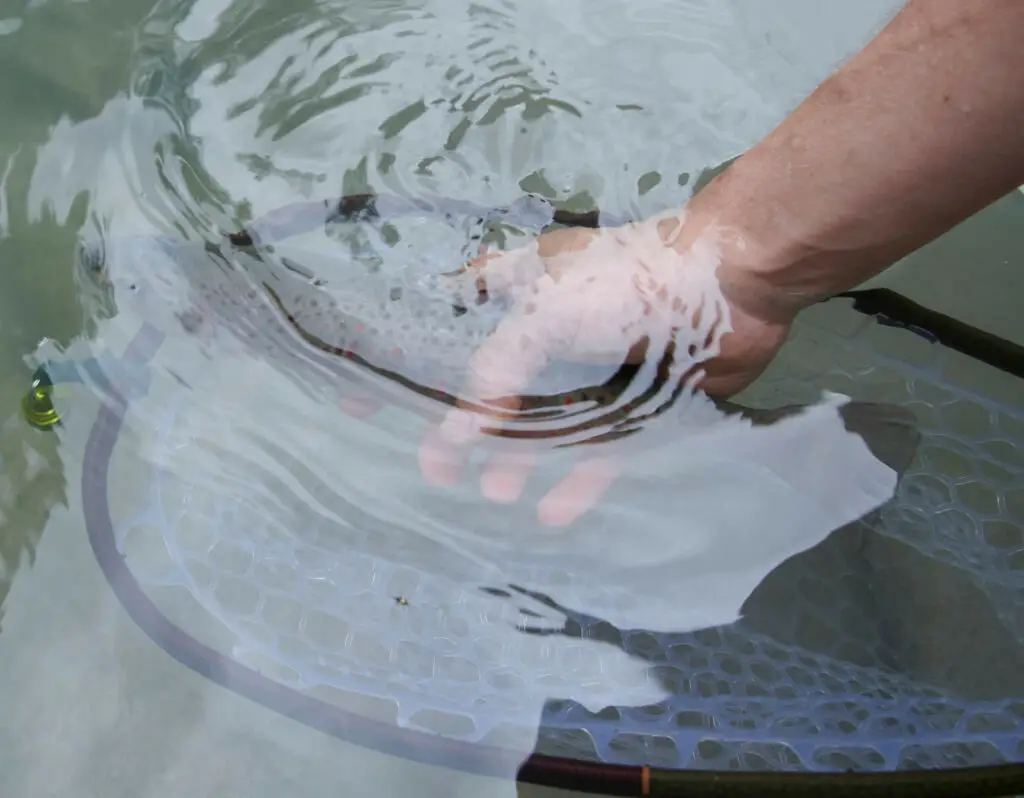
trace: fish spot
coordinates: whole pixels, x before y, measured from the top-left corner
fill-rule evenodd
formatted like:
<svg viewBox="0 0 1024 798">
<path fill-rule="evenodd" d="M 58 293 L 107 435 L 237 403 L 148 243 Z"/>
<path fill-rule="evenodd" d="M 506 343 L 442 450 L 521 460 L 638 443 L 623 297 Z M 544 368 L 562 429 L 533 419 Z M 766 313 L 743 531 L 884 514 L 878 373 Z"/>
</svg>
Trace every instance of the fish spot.
<svg viewBox="0 0 1024 798">
<path fill-rule="evenodd" d="M 176 314 L 184 330 L 190 333 L 194 333 L 198 331 L 202 325 L 203 321 L 202 315 L 198 312 L 194 310 L 187 310 Z"/>
</svg>

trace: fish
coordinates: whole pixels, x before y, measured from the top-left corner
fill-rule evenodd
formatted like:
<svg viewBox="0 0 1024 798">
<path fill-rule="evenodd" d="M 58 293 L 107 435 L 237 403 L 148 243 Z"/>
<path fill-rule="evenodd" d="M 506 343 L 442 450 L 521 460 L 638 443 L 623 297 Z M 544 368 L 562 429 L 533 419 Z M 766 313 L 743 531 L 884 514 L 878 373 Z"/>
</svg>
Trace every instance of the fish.
<svg viewBox="0 0 1024 798">
<path fill-rule="evenodd" d="M 777 563 L 886 504 L 916 456 L 921 437 L 914 412 L 904 406 L 831 395 L 819 403 L 760 408 L 686 392 L 684 381 L 673 382 L 669 351 L 654 364 L 610 366 L 611 376 L 594 381 L 588 364 L 552 363 L 523 400 L 524 411 L 490 432 L 484 448 L 521 445 L 524 439 L 577 454 L 609 458 L 630 490 L 678 494 L 686 510 L 669 529 L 651 530 L 642 545 L 617 533 L 616 523 L 595 530 L 574 521 L 573 553 L 602 584 L 620 583 L 636 594 L 652 594 L 644 574 L 667 563 L 706 563 L 669 597 L 628 608 L 605 607 L 605 618 L 619 625 L 670 628 L 681 620 L 679 606 L 687 606 L 685 625 L 707 626 L 735 621 L 745 598 Z M 302 391 L 332 401 L 354 396 L 406 409 L 434 424 L 456 403 L 471 358 L 508 312 L 497 302 L 472 303 L 475 275 L 458 275 L 469 294 L 452 293 L 451 264 L 441 255 L 429 264 L 429 251 L 406 270 L 373 269 L 353 258 L 313 267 L 316 257 L 294 262 L 256 237 L 225 246 L 145 236 L 111 238 L 102 265 L 112 284 L 116 302 L 151 324 L 166 330 L 176 324 L 183 339 L 220 340 L 211 363 L 232 350 L 265 361 Z M 416 499 L 417 524 L 434 528 L 457 551 L 478 546 L 477 536 L 527 548 L 540 558 L 563 551 L 568 538 L 540 537 L 511 507 L 489 519 L 484 528 L 464 529 L 463 506 L 433 492 Z M 272 433 L 321 449 L 324 432 L 303 419 L 276 418 Z M 412 487 L 391 495 L 375 496 L 374 507 L 404 513 Z M 504 543 L 498 550 L 475 554 L 501 571 Z M 581 606 L 600 607 L 600 595 L 579 595 Z M 390 457 L 376 483 L 393 484 Z M 548 458 L 535 474 L 558 466 L 557 458 Z M 611 507 L 625 520 L 632 509 Z M 367 461 L 363 477 L 377 467 Z M 363 496 L 376 489 L 363 484 Z"/>
<path fill-rule="evenodd" d="M 494 297 L 481 296 L 475 276 L 440 255 L 416 253 L 417 262 L 398 271 L 375 268 L 377 249 L 364 243 L 324 265 L 322 255 L 305 253 L 301 261 L 274 251 L 273 243 L 338 222 L 370 228 L 412 217 L 432 219 L 441 226 L 471 228 L 469 243 L 478 242 L 488 223 L 544 231 L 553 225 L 597 227 L 625 222 L 601 211 L 570 212 L 529 194 L 506 206 L 492 208 L 445 197 L 408 198 L 362 193 L 331 202 L 308 202 L 282 207 L 218 242 L 198 242 L 157 235 L 124 236 L 79 246 L 79 267 L 112 294 L 116 305 L 134 306 L 139 315 L 164 327 L 176 327 L 200 340 L 228 340 L 230 346 L 272 361 L 275 367 L 314 389 L 379 398 L 423 413 L 457 405 L 472 356 L 507 314 L 509 307 Z M 614 368 L 563 362 L 552 363 L 519 400 L 520 410 L 502 426 L 484 428 L 491 436 L 518 439 L 566 439 L 555 447 L 602 443 L 631 436 L 672 407 L 685 390 L 682 381 L 672 384 L 672 344 L 654 364 L 623 363 Z M 913 414 L 898 406 L 856 401 L 839 409 L 848 430 L 861 436 L 888 466 L 901 473 L 912 459 L 918 442 Z M 715 398 L 714 407 L 724 418 L 738 417 L 755 426 L 772 425 L 801 411 L 802 407 L 758 409 Z M 471 408 L 492 414 L 503 402 L 499 396 L 485 405 L 467 403 Z"/>
</svg>

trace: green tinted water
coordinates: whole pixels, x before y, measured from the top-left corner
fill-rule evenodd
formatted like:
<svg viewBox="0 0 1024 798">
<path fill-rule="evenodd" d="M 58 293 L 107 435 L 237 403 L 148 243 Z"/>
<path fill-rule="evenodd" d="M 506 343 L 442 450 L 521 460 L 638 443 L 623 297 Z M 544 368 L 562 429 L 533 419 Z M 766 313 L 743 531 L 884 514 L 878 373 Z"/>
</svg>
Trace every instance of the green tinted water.
<svg viewBox="0 0 1024 798">
<path fill-rule="evenodd" d="M 645 214 L 686 198 L 692 176 L 751 145 L 895 4 L 867 4 L 857 19 L 768 20 L 756 4 L 645 4 L 626 14 L 612 2 L 459 4 L 399 2 L 359 4 L 153 3 L 137 0 L 74 2 L 11 2 L 0 9 L 0 337 L 0 704 L 9 709 L 0 725 L 0 790 L 5 794 L 106 796 L 385 794 L 494 794 L 507 789 L 467 778 L 451 788 L 450 776 L 348 748 L 263 711 L 185 671 L 143 637 L 112 599 L 82 533 L 78 487 L 86 428 L 75 427 L 63 441 L 27 428 L 17 411 L 33 369 L 25 361 L 45 339 L 60 350 L 97 333 L 72 264 L 76 237 L 98 226 L 130 226 L 146 215 L 195 227 L 223 223 L 305 196 L 366 187 L 425 186 L 493 202 L 527 189 Z M 1010 196 L 882 279 L 933 305 L 1007 337 L 1024 340 L 1015 298 L 1024 295 L 1024 196 Z M 312 58 L 317 49 L 341 41 L 348 50 L 323 63 Z M 162 102 L 164 110 L 146 111 L 136 99 L 141 92 Z M 188 123 L 189 138 L 172 134 L 175 123 Z M 85 401 L 77 419 L 96 410 Z"/>
</svg>

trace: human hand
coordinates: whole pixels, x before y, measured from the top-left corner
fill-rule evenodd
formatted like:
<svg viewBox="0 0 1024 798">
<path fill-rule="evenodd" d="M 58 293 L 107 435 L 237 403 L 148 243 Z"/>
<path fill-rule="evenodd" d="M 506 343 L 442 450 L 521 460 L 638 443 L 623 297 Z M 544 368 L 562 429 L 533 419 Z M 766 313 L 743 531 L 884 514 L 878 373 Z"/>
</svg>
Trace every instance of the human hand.
<svg viewBox="0 0 1024 798">
<path fill-rule="evenodd" d="M 521 397 L 533 379 L 554 359 L 607 364 L 639 363 L 654 353 L 672 351 L 672 380 L 692 380 L 694 386 L 714 396 L 729 397 L 750 383 L 763 371 L 786 339 L 790 320 L 765 320 L 729 299 L 729 286 L 738 285 L 723 259 L 725 234 L 707 225 L 697 230 L 679 212 L 620 227 L 599 229 L 568 228 L 546 233 L 526 247 L 477 259 L 466 267 L 476 271 L 478 290 L 511 299 L 511 312 L 475 354 L 457 406 L 429 431 L 420 445 L 419 460 L 422 475 L 431 485 L 448 486 L 458 481 L 473 447 L 518 409 Z M 558 527 L 572 522 L 599 500 L 619 473 L 614 457 L 599 452 L 587 456 L 568 476 L 545 495 L 537 508 L 540 522 Z M 518 500 L 537 457 L 536 452 L 501 452 L 489 460 L 479 480 L 483 494 L 498 503 Z M 484 403 L 495 409 L 489 413 L 480 412 Z"/>
</svg>

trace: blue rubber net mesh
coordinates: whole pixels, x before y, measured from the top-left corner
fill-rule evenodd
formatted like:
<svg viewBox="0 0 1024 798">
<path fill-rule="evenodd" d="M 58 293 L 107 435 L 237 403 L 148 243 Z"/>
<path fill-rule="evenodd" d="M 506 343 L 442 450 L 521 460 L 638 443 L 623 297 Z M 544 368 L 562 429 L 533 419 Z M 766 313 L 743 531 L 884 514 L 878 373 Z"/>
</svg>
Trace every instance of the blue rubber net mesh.
<svg viewBox="0 0 1024 798">
<path fill-rule="evenodd" d="M 902 330 L 888 329 L 836 302 L 809 312 L 780 360 L 745 398 L 752 404 L 811 401 L 822 387 L 863 398 L 897 403 L 915 410 L 923 436 L 918 455 L 889 505 L 777 568 L 749 599 L 739 624 L 676 636 L 625 634 L 624 644 L 656 663 L 674 697 L 656 706 L 611 711 L 599 723 L 587 724 L 573 706 L 553 708 L 552 730 L 541 737 L 546 752 L 668 767 L 724 770 L 865 771 L 952 768 L 1022 761 L 1024 754 L 1024 461 L 1018 445 L 1024 436 L 1024 417 L 1013 398 L 1021 389 L 1019 380 Z M 979 384 L 996 395 L 987 397 L 971 389 Z"/>
<path fill-rule="evenodd" d="M 920 420 L 922 444 L 893 501 L 872 516 L 832 534 L 822 544 L 782 564 L 751 595 L 740 623 L 673 635 L 615 629 L 599 619 L 567 613 L 558 644 L 524 635 L 521 650 L 488 646 L 471 632 L 472 609 L 445 595 L 445 580 L 371 552 L 372 531 L 330 521 L 293 523 L 198 484 L 170 487 L 155 476 L 150 501 L 136 516 L 119 521 L 118 535 L 134 574 L 145 589 L 183 585 L 233 642 L 224 651 L 280 683 L 405 727 L 472 743 L 501 743 L 503 727 L 521 720 L 524 696 L 545 696 L 535 751 L 556 756 L 672 768 L 867 771 L 983 765 L 1024 760 L 1024 521 L 1024 413 L 999 399 L 1020 389 L 1013 379 L 899 329 L 891 331 L 835 302 L 806 314 L 781 359 L 744 399 L 749 404 L 815 401 L 823 388 L 911 407 Z M 591 711 L 573 701 L 559 699 L 559 673 L 574 679 L 609 668 L 587 648 L 572 645 L 582 635 L 651 664 L 650 673 L 669 697 L 651 703 L 639 685 L 636 703 Z M 168 547 L 158 574 L 132 552 L 132 541 L 148 536 Z M 487 599 L 519 609 L 529 597 L 495 587 Z M 402 594 L 418 596 L 416 605 L 399 609 L 377 598 Z M 161 422 L 170 452 L 175 424 L 173 406 Z M 985 384 L 987 398 L 971 389 Z"/>
</svg>

